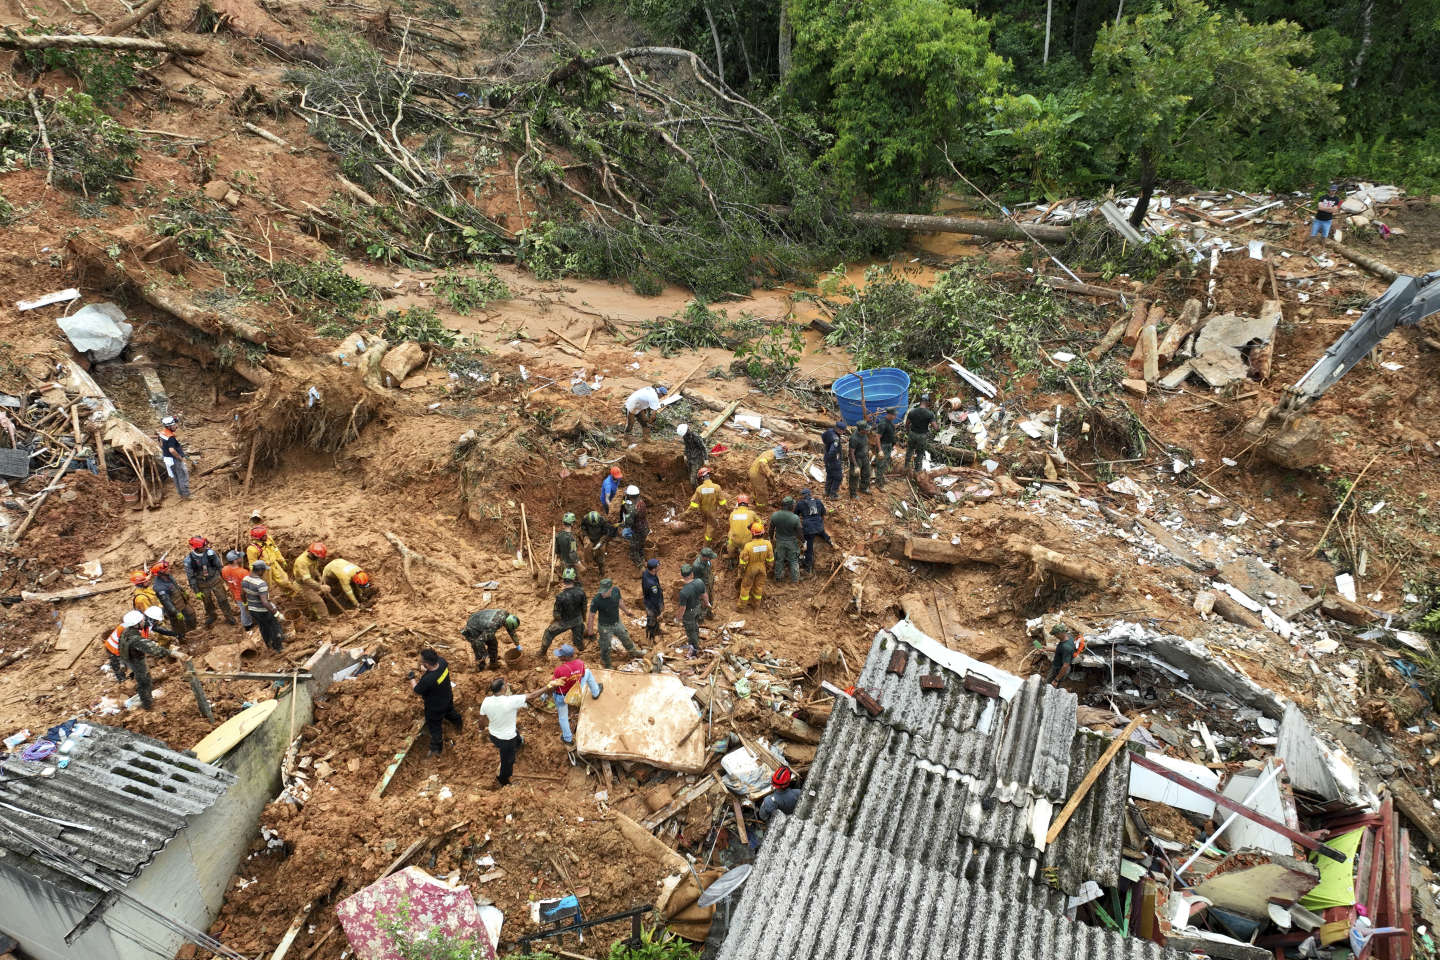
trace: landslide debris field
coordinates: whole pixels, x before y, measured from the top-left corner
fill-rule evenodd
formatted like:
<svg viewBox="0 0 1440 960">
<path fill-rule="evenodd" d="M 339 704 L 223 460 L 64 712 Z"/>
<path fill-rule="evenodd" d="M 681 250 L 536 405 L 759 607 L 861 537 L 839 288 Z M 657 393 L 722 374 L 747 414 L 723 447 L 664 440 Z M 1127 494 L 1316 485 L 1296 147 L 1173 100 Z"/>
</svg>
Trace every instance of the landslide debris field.
<svg viewBox="0 0 1440 960">
<path fill-rule="evenodd" d="M 704 695 L 706 750 L 734 735 L 765 743 L 803 773 L 835 700 L 820 684 L 850 687 L 876 632 L 903 616 L 954 649 L 1022 676 L 1048 666 L 1044 628 L 1059 618 L 1097 636 L 1120 626 L 1193 640 L 1216 662 L 1339 726 L 1427 794 L 1432 786 L 1429 689 L 1440 673 L 1416 621 L 1429 612 L 1440 540 L 1435 439 L 1440 348 L 1434 322 L 1393 334 L 1310 411 L 1323 445 L 1314 466 L 1276 466 L 1241 426 L 1277 401 L 1386 283 L 1304 236 L 1305 216 L 1284 206 L 1226 229 L 1235 249 L 1166 265 L 1149 281 L 1082 270 L 1082 281 L 1125 295 L 1047 292 L 1059 313 L 1022 364 L 1002 355 L 973 371 L 997 387 L 988 398 L 936 354 L 929 376 L 942 416 L 944 459 L 857 498 L 834 497 L 813 576 L 769 586 L 759 608 L 737 609 L 737 576 L 722 563 L 699 657 L 687 658 L 673 613 L 678 570 L 703 544 L 676 425 L 714 426 L 712 467 L 727 493 L 747 491 L 751 459 L 778 440 L 790 445 L 779 488 L 822 490 L 819 432 L 835 413 L 828 386 L 858 363 L 816 332 L 881 279 L 852 266 L 841 285 L 763 289 L 711 307 L 762 318 L 766 338 L 798 345 L 781 372 L 736 359 L 732 345 L 640 342 L 685 314 L 691 294 L 674 287 L 643 297 L 629 287 L 496 265 L 430 266 L 425 248 L 390 249 L 386 217 L 415 215 L 427 203 L 398 188 L 384 204 L 356 185 L 338 134 L 301 105 L 295 71 L 322 70 L 323 26 L 357 18 L 386 57 L 422 55 L 439 86 L 494 43 L 480 19 L 439 23 L 381 8 L 165 1 L 145 34 L 204 37 L 205 56 L 157 55 L 114 108 L 135 166 L 101 190 L 64 188 L 42 160 L 0 178 L 9 213 L 0 265 L 0 392 L 22 401 L 4 413 L 43 453 L 4 493 L 5 538 L 18 529 L 73 444 L 69 417 L 45 417 L 89 394 L 66 389 L 68 363 L 86 370 L 136 435 L 108 439 L 105 474 L 70 473 L 55 486 L 0 566 L 0 731 L 41 730 L 77 714 L 189 748 L 209 731 L 177 665 L 156 664 L 156 710 L 127 710 L 99 639 L 129 606 L 128 589 L 57 602 L 13 599 L 115 580 L 205 534 L 218 549 L 240 546 L 256 509 L 288 558 L 318 539 L 371 573 L 379 596 L 362 608 L 318 623 L 283 595 L 290 643 L 278 654 L 223 621 L 187 636 L 182 647 L 208 669 L 288 673 L 324 644 L 363 649 L 375 668 L 331 687 L 298 737 L 306 798 L 272 802 L 211 934 L 244 954 L 270 952 L 303 907 L 316 905 L 290 956 L 341 957 L 329 906 L 366 885 L 422 838 L 412 862 L 437 875 L 453 873 L 505 913 L 505 942 L 533 930 L 528 903 L 580 889 L 587 915 L 652 903 L 674 863 L 625 827 L 656 815 L 696 777 L 567 755 L 549 711 L 521 714 L 526 743 L 513 785 L 499 791 L 478 705 L 495 673 L 478 671 L 459 630 L 473 610 L 500 605 L 520 615 L 523 653 L 503 674 L 520 691 L 542 687 L 554 665 L 536 656 L 553 598 L 549 538 L 561 514 L 596 508 L 602 476 L 615 463 L 646 497 L 668 599 L 662 666 Z M 1281 311 L 1265 363 L 1218 391 L 1195 379 L 1140 394 L 1121 385 L 1131 345 L 1086 359 L 1114 323 L 1159 308 L 1161 336 L 1195 299 L 1202 318 Z M 1242 695 L 1092 658 L 1067 681 L 1091 706 L 1158 711 L 1180 728 L 1201 717 L 1232 746 L 1229 762 L 1264 754 Z M 370 794 L 420 716 L 406 676 L 425 645 L 449 658 L 465 729 L 437 761 L 412 752 L 381 799 Z M 888 264 L 926 288 L 949 266 L 982 261 L 986 282 L 1020 293 L 1034 288 L 1033 250 L 1020 240 L 962 247 L 934 235 L 914 237 Z M 709 795 L 664 817 L 653 834 L 708 868 L 741 858 L 730 803 Z M 1347 241 L 1405 273 L 1436 269 L 1436 206 L 1400 196 L 1378 211 L 1403 235 Z M 117 302 L 135 329 L 124 354 L 94 365 L 74 352 L 54 323 L 82 304 Z M 510 152 L 459 188 L 510 237 L 536 208 Z M 180 436 L 199 457 L 189 501 L 167 492 L 149 447 L 162 411 L 181 417 Z M 1215 591 L 1220 578 L 1265 604 L 1271 581 L 1235 571 L 1257 560 L 1315 603 L 1277 623 Z M 639 385 L 684 383 L 649 439 L 623 436 L 623 399 Z M 27 13 L 57 32 L 87 32 L 126 16 L 122 5 L 92 0 L 93 16 L 32 0 Z M 230 680 L 209 690 L 218 722 L 277 691 L 265 681 Z M 636 612 L 639 574 L 621 542 L 611 543 L 606 566 Z M 71 286 L 81 299 L 22 311 L 16 303 Z M 47 104 L 75 79 L 53 69 L 37 74 Z M 385 348 L 417 342 L 411 364 L 385 369 Z M 424 154 L 423 143 L 392 142 L 398 166 Z M 1337 599 L 1336 574 L 1353 577 L 1353 599 Z M 1245 240 L 1265 240 L 1265 260 L 1250 258 Z M 587 565 L 580 581 L 593 594 L 600 574 Z M 623 41 L 623 22 L 592 26 Z"/>
</svg>

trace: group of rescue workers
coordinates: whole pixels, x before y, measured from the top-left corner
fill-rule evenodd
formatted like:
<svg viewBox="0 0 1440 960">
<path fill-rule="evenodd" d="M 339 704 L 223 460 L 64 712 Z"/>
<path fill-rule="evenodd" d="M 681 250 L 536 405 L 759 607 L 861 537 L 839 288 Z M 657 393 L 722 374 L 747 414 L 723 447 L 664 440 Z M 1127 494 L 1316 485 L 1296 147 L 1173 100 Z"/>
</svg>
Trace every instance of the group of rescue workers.
<svg viewBox="0 0 1440 960">
<path fill-rule="evenodd" d="M 119 682 L 134 676 L 140 705 L 148 710 L 153 708 L 153 690 L 146 657 L 169 657 L 184 662 L 190 658 L 176 644 L 199 625 L 193 601 L 199 601 L 205 612 L 204 627 L 211 627 L 222 616 L 228 624 L 257 629 L 266 647 L 281 652 L 285 642 L 284 615 L 274 599 L 277 592 L 303 603 L 316 620 L 360 605 L 374 593 L 369 574 L 357 564 L 331 555 L 323 542 L 313 542 L 289 562 L 257 512 L 252 513 L 245 551 L 230 549 L 222 557 L 205 535 L 189 537 L 189 549 L 180 565 L 183 587 L 168 557 L 130 572 L 131 604 L 118 625 L 106 633 L 104 641 L 112 671 Z"/>
</svg>

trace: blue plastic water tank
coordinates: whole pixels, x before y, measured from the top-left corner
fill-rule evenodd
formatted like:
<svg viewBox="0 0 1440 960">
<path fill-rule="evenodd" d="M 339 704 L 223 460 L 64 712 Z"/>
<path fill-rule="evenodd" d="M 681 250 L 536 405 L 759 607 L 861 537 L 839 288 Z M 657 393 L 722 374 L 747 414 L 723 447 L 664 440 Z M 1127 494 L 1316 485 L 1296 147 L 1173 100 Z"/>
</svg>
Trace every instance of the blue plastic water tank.
<svg viewBox="0 0 1440 960">
<path fill-rule="evenodd" d="M 909 375 L 902 370 L 894 368 L 877 368 L 846 375 L 836 380 L 832 386 L 841 416 L 848 426 L 857 423 L 864 414 L 895 407 L 898 414 L 903 414 L 908 407 Z M 862 409 L 862 382 L 864 396 Z"/>
</svg>

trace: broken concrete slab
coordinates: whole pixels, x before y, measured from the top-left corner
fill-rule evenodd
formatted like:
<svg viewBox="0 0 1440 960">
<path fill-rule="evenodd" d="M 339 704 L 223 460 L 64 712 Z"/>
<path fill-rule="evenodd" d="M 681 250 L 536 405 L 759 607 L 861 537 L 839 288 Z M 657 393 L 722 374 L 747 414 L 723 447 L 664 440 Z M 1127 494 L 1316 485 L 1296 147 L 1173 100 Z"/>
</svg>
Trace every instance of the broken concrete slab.
<svg viewBox="0 0 1440 960">
<path fill-rule="evenodd" d="M 1241 591 L 1261 605 L 1268 605 L 1273 612 L 1287 621 L 1311 611 L 1320 605 L 1321 598 L 1308 596 L 1298 583 L 1279 574 L 1269 568 L 1258 558 L 1251 556 L 1242 556 L 1219 567 L 1220 576 L 1228 583 Z"/>
<path fill-rule="evenodd" d="M 1221 791 L 1225 796 L 1244 803 L 1248 807 L 1276 821 L 1284 823 L 1294 829 L 1299 829 L 1293 799 L 1287 796 L 1280 781 L 1274 777 L 1266 777 L 1270 767 L 1269 763 L 1261 771 L 1243 771 L 1233 775 Z M 1238 815 L 1217 837 L 1225 848 L 1234 850 L 1255 849 L 1288 856 L 1292 854 L 1294 846 L 1287 837 Z"/>
<path fill-rule="evenodd" d="M 626 673 L 609 670 L 599 670 L 594 673 L 605 689 L 599 700 L 582 693 L 582 704 L 575 742 L 580 755 L 612 760 L 645 762 L 660 768 L 692 773 L 702 772 L 708 760 L 705 737 L 690 736 L 700 715 L 695 705 L 692 691 L 676 675 Z"/>
<path fill-rule="evenodd" d="M 1195 352 L 1197 356 L 1226 349 L 1239 350 L 1247 346 L 1271 342 L 1280 317 L 1279 303 L 1267 300 L 1257 317 L 1245 317 L 1233 314 L 1226 314 L 1208 319 L 1197 335 L 1195 343 Z"/>
<path fill-rule="evenodd" d="M 1163 390 L 1177 390 L 1191 374 L 1193 370 L 1192 361 L 1187 360 L 1159 379 L 1158 384 Z"/>
<path fill-rule="evenodd" d="M 1135 395 L 1143 397 L 1147 395 L 1148 391 L 1148 384 L 1142 379 L 1128 377 L 1121 380 L 1122 387 L 1131 393 Z"/>
<path fill-rule="evenodd" d="M 1248 367 L 1238 351 L 1227 347 L 1223 347 L 1199 354 L 1189 361 L 1191 371 L 1197 375 L 1210 387 L 1218 389 L 1248 378 Z"/>
<path fill-rule="evenodd" d="M 1216 906 L 1255 919 L 1268 920 L 1270 902 L 1289 904 L 1296 902 L 1320 882 L 1320 872 L 1315 865 L 1290 856 L 1242 852 L 1228 856 L 1194 888 L 1196 894 L 1210 901 Z"/>
<path fill-rule="evenodd" d="M 1187 567 L 1197 572 L 1208 573 L 1213 570 L 1214 566 L 1197 555 L 1187 546 L 1181 542 L 1166 528 L 1154 520 L 1142 516 L 1136 518 L 1136 523 L 1141 527 L 1162 547 L 1177 560 Z"/>
</svg>

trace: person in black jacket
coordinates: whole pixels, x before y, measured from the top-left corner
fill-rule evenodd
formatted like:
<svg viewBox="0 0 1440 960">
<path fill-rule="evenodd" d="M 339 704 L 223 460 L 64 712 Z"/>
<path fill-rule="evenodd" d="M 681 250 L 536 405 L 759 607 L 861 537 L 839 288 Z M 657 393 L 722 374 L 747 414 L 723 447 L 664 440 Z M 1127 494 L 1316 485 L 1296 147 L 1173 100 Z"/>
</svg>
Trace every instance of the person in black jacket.
<svg viewBox="0 0 1440 960">
<path fill-rule="evenodd" d="M 463 718 L 454 706 L 452 686 L 447 662 L 431 648 L 420 650 L 419 659 L 422 672 L 412 691 L 421 698 L 424 706 L 424 719 L 430 738 L 429 756 L 440 757 L 443 747 L 443 722 L 447 721 L 453 724 L 458 732 L 463 728 Z M 414 677 L 413 670 L 409 676 Z"/>
<path fill-rule="evenodd" d="M 802 491 L 801 498 L 796 504 L 795 513 L 801 517 L 805 547 L 801 565 L 803 570 L 808 572 L 814 570 L 814 544 L 817 539 L 822 540 L 833 548 L 834 544 L 824 527 L 824 520 L 827 510 L 822 500 L 813 496 L 812 491 L 807 488 Z"/>
</svg>

